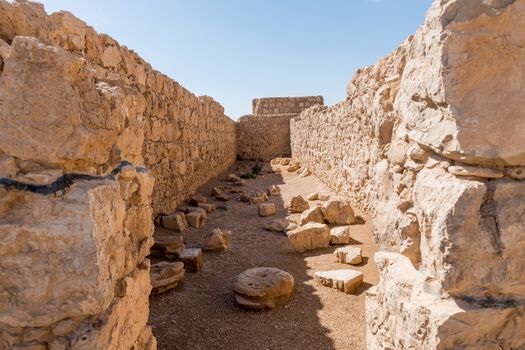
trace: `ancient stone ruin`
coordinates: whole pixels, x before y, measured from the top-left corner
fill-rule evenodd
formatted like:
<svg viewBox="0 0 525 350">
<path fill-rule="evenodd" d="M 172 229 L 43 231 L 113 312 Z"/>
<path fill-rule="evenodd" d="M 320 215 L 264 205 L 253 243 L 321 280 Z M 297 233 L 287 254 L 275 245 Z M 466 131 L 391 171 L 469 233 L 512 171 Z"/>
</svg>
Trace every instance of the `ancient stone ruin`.
<svg viewBox="0 0 525 350">
<path fill-rule="evenodd" d="M 255 254 L 273 239 L 282 251 L 260 266 L 235 265 L 218 281 L 232 290 L 205 300 L 230 309 L 221 310 L 221 324 L 227 324 L 229 314 L 244 317 L 232 302 L 217 302 L 217 297 L 235 299 L 246 309 L 272 308 L 265 313 L 278 313 L 283 304 L 298 313 L 305 343 L 316 349 L 364 348 L 375 349 L 525 349 L 525 79 L 525 0 L 480 1 L 462 0 L 435 0 L 419 30 L 390 55 L 371 66 L 358 70 L 348 86 L 346 101 L 324 107 L 322 97 L 274 98 L 253 100 L 253 114 L 233 122 L 210 96 L 198 97 L 156 70 L 133 52 L 65 11 L 48 15 L 41 4 L 24 1 L 0 2 L 0 349 L 156 349 L 164 326 L 148 320 L 151 291 L 176 299 L 185 274 L 199 275 L 209 259 L 228 262 L 243 243 L 255 253 L 239 261 L 266 259 Z M 361 336 L 362 346 L 308 339 L 312 318 L 303 312 L 312 304 L 301 304 L 310 280 L 317 281 L 319 297 L 366 304 L 366 340 Z M 356 229 L 370 218 L 376 247 L 354 243 Z M 281 266 L 288 260 L 317 259 L 326 267 L 297 276 L 302 265 Z M 330 190 L 298 194 L 289 189 L 315 177 Z M 240 220 L 234 213 L 250 213 L 250 224 L 238 226 L 237 232 L 214 224 Z M 338 307 L 336 317 L 347 328 L 359 320 Z M 250 166 L 234 165 L 236 158 L 272 162 Z M 211 181 L 220 180 L 206 195 L 195 195 Z M 256 219 L 258 234 L 242 237 L 243 231 L 250 231 Z M 188 231 L 202 241 L 200 247 L 183 234 Z M 376 264 L 380 280 L 366 279 Z M 232 348 L 224 335 L 220 348 Z M 219 271 L 207 270 L 209 280 Z M 175 315 L 185 310 L 165 310 Z M 184 325 L 169 323 L 173 329 Z"/>
</svg>

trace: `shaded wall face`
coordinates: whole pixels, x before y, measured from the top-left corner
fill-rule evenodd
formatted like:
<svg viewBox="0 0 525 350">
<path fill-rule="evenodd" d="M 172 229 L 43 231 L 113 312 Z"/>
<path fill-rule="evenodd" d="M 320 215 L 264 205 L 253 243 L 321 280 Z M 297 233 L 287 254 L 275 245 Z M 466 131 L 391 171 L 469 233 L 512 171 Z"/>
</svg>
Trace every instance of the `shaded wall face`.
<svg viewBox="0 0 525 350">
<path fill-rule="evenodd" d="M 525 1 L 486 3 L 448 0 L 434 3 L 423 26 L 397 50 L 374 66 L 359 70 L 348 87 L 348 100 L 332 107 L 313 107 L 291 121 L 292 156 L 307 166 L 334 190 L 374 215 L 374 236 L 382 250 L 375 257 L 382 278 L 379 285 L 371 289 L 367 298 L 368 341 L 370 349 L 448 348 L 464 346 L 519 348 L 525 345 L 525 319 L 523 315 L 525 295 L 525 260 L 519 251 L 525 244 L 522 194 L 525 190 L 525 163 L 520 160 L 525 149 L 510 130 L 525 130 L 525 120 L 521 106 L 513 102 L 523 89 L 519 64 L 509 62 L 522 55 L 523 35 L 512 30 L 525 18 Z M 500 75 L 508 77 L 509 84 L 498 83 Z M 489 47 L 498 40 L 498 49 L 491 53 Z"/>
<path fill-rule="evenodd" d="M 268 161 L 276 157 L 288 157 L 291 155 L 290 134 L 290 120 L 298 115 L 303 111 L 315 105 L 323 105 L 323 96 L 308 96 L 306 97 L 287 97 L 254 99 L 252 103 L 253 109 L 253 115 L 242 116 L 237 123 L 237 156 L 239 159 Z"/>
<path fill-rule="evenodd" d="M 173 211 L 180 201 L 209 179 L 227 168 L 235 159 L 235 123 L 225 116 L 222 106 L 208 97 L 197 97 L 167 77 L 155 71 L 137 55 L 107 36 L 99 34 L 69 13 L 58 13 L 48 16 L 41 5 L 23 2 L 11 4 L 0 0 L 0 169 L 0 294 L 0 348 L 37 347 L 88 349 L 155 349 L 155 341 L 147 324 L 150 285 L 148 256 L 152 241 L 154 213 Z"/>
</svg>

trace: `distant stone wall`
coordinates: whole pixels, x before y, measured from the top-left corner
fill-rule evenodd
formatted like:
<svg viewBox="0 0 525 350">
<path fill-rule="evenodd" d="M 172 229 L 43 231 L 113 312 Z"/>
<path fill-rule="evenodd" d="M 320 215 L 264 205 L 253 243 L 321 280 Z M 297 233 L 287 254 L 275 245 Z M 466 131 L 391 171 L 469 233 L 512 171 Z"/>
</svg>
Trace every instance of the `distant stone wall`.
<svg viewBox="0 0 525 350">
<path fill-rule="evenodd" d="M 524 196 L 525 192 L 525 142 L 519 130 L 525 130 L 525 117 L 521 102 L 525 96 L 524 35 L 514 29 L 525 27 L 525 0 L 486 3 L 457 0 L 434 1 L 423 26 L 394 52 L 373 66 L 358 70 L 348 87 L 348 99 L 332 107 L 312 107 L 291 121 L 292 157 L 300 161 L 341 196 L 372 213 L 375 239 L 381 250 L 374 258 L 380 273 L 380 283 L 366 292 L 368 349 L 418 349 L 487 348 L 518 349 L 525 347 L 525 258 L 522 252 L 525 242 Z"/>
<path fill-rule="evenodd" d="M 0 349 L 155 349 L 155 339 L 147 325 L 150 284 L 148 255 L 152 240 L 154 214 L 173 211 L 178 204 L 209 179 L 225 170 L 234 162 L 236 154 L 235 123 L 225 115 L 222 106 L 208 97 L 197 97 L 169 78 L 154 70 L 134 52 L 120 45 L 110 37 L 98 33 L 71 14 L 63 12 L 47 15 L 42 5 L 23 1 L 11 3 L 0 0 L 0 152 L 0 328 Z"/>
<path fill-rule="evenodd" d="M 254 99 L 252 103 L 254 114 L 241 117 L 237 123 L 237 154 L 239 159 L 254 160 L 260 160 L 267 161 L 279 156 L 291 156 L 290 135 L 290 120 L 295 117 L 304 110 L 314 105 L 323 105 L 323 97 L 319 96 L 311 96 L 309 97 L 292 97 L 272 98 Z"/>
<path fill-rule="evenodd" d="M 266 115 L 289 114 L 298 114 L 310 107 L 317 104 L 324 105 L 324 100 L 322 96 L 308 96 L 306 97 L 279 97 L 255 99 L 252 102 L 252 113 L 255 115 Z"/>
</svg>

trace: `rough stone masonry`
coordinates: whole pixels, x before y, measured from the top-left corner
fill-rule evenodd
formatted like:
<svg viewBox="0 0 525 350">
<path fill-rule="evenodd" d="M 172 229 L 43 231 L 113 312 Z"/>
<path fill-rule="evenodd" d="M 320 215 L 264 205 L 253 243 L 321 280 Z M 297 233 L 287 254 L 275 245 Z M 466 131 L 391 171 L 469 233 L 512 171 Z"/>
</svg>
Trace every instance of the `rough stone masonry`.
<svg viewBox="0 0 525 350">
<path fill-rule="evenodd" d="M 525 137 L 525 50 L 525 0 L 486 1 L 440 0 L 434 2 L 422 27 L 390 55 L 382 59 L 375 65 L 358 70 L 348 87 L 347 100 L 332 107 L 314 106 L 291 121 L 292 155 L 338 193 L 374 214 L 374 236 L 381 249 L 375 258 L 381 277 L 379 285 L 370 289 L 367 298 L 368 348 L 376 349 L 525 349 Z"/>
<path fill-rule="evenodd" d="M 268 161 L 279 156 L 290 156 L 291 152 L 290 139 L 290 120 L 294 117 L 298 116 L 301 112 L 310 107 L 316 105 L 323 105 L 324 101 L 322 96 L 308 96 L 306 97 L 290 97 L 254 99 L 252 102 L 252 115 L 241 116 L 237 124 L 237 152 L 238 158 L 248 160 L 257 160 Z"/>
</svg>

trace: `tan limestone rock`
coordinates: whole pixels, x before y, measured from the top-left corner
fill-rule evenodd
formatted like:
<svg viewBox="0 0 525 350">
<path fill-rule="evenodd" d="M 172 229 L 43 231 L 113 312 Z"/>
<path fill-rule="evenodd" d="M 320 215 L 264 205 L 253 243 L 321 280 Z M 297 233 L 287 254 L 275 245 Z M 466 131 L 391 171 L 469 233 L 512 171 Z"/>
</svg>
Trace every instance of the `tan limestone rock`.
<svg viewBox="0 0 525 350">
<path fill-rule="evenodd" d="M 151 294 L 159 294 L 175 288 L 180 285 L 184 277 L 184 264 L 181 262 L 160 262 L 151 266 L 150 274 L 151 280 L 152 289 Z"/>
<path fill-rule="evenodd" d="M 223 230 L 218 228 L 213 230 L 213 232 L 207 236 L 205 240 L 205 244 L 203 250 L 206 251 L 224 251 L 229 249 L 231 236 L 231 230 Z"/>
<path fill-rule="evenodd" d="M 334 252 L 334 254 L 337 258 L 339 263 L 354 265 L 358 265 L 362 263 L 362 253 L 361 248 L 348 246 L 337 248 Z"/>
<path fill-rule="evenodd" d="M 203 259 L 202 250 L 199 248 L 187 248 L 182 251 L 179 256 L 180 261 L 183 262 L 185 271 L 187 272 L 194 273 L 200 271 L 203 265 Z"/>
<path fill-rule="evenodd" d="M 470 176 L 484 178 L 490 178 L 495 179 L 503 177 L 505 175 L 501 172 L 493 169 L 485 168 L 470 166 L 451 166 L 447 169 L 449 173 L 458 176 Z"/>
<path fill-rule="evenodd" d="M 273 220 L 265 225 L 265 229 L 269 231 L 280 232 L 286 232 L 287 229 L 289 225 L 288 221 L 284 219 L 275 219 L 277 220 Z"/>
<path fill-rule="evenodd" d="M 274 203 L 263 203 L 259 205 L 259 216 L 264 217 L 266 217 L 271 216 L 276 214 L 276 207 Z"/>
<path fill-rule="evenodd" d="M 188 225 L 193 228 L 202 228 L 204 225 L 207 218 L 206 213 L 204 210 L 202 211 L 193 211 L 186 214 L 186 218 L 188 222 Z"/>
<path fill-rule="evenodd" d="M 151 250 L 151 254 L 158 257 L 164 257 L 170 259 L 177 257 L 185 248 L 183 236 L 172 231 L 171 231 L 156 227 L 153 238 L 155 243 Z"/>
<path fill-rule="evenodd" d="M 324 203 L 321 208 L 325 218 L 329 223 L 339 225 L 345 225 L 354 224 L 356 220 L 355 219 L 354 211 L 349 203 L 345 201 L 335 200 L 331 200 Z"/>
<path fill-rule="evenodd" d="M 314 223 L 310 223 L 287 232 L 288 239 L 293 248 L 297 251 L 301 253 L 311 250 L 328 247 L 330 240 L 330 230 L 328 226 L 324 224 Z"/>
<path fill-rule="evenodd" d="M 211 203 L 202 203 L 198 204 L 198 207 L 205 210 L 207 214 L 208 213 L 213 212 L 216 210 L 216 205 Z"/>
<path fill-rule="evenodd" d="M 350 294 L 362 284 L 363 278 L 363 273 L 358 271 L 346 269 L 346 270 L 319 271 L 314 274 L 314 277 L 317 282 L 325 286 L 333 288 L 339 290 L 348 294 Z"/>
<path fill-rule="evenodd" d="M 307 200 L 312 201 L 318 200 L 318 193 L 316 192 L 314 192 L 312 193 L 307 196 Z"/>
<path fill-rule="evenodd" d="M 332 245 L 349 244 L 350 242 L 351 237 L 350 232 L 350 227 L 348 226 L 340 226 L 336 227 L 333 227 L 330 231 L 331 238 L 330 243 Z"/>
<path fill-rule="evenodd" d="M 304 225 L 308 223 L 313 222 L 320 223 L 320 224 L 324 223 L 324 215 L 322 211 L 320 206 L 316 206 L 314 207 L 309 209 L 302 212 L 300 220 L 300 225 Z"/>
<path fill-rule="evenodd" d="M 273 185 L 267 189 L 267 192 L 268 196 L 278 196 L 280 195 L 280 191 L 278 187 L 274 185 Z"/>
<path fill-rule="evenodd" d="M 288 206 L 288 210 L 292 213 L 301 213 L 306 210 L 309 209 L 309 205 L 307 201 L 301 196 L 296 196 L 291 199 L 291 201 Z"/>
<path fill-rule="evenodd" d="M 234 283 L 235 298 L 237 303 L 242 307 L 251 310 L 261 310 L 267 308 L 272 309 L 279 305 L 287 304 L 293 294 L 294 280 L 293 276 L 285 271 L 269 267 L 259 267 L 246 270 L 237 277 Z"/>
<path fill-rule="evenodd" d="M 164 228 L 177 231 L 180 232 L 185 232 L 188 228 L 188 224 L 184 213 L 180 212 L 170 215 L 162 216 L 161 221 Z"/>
</svg>

